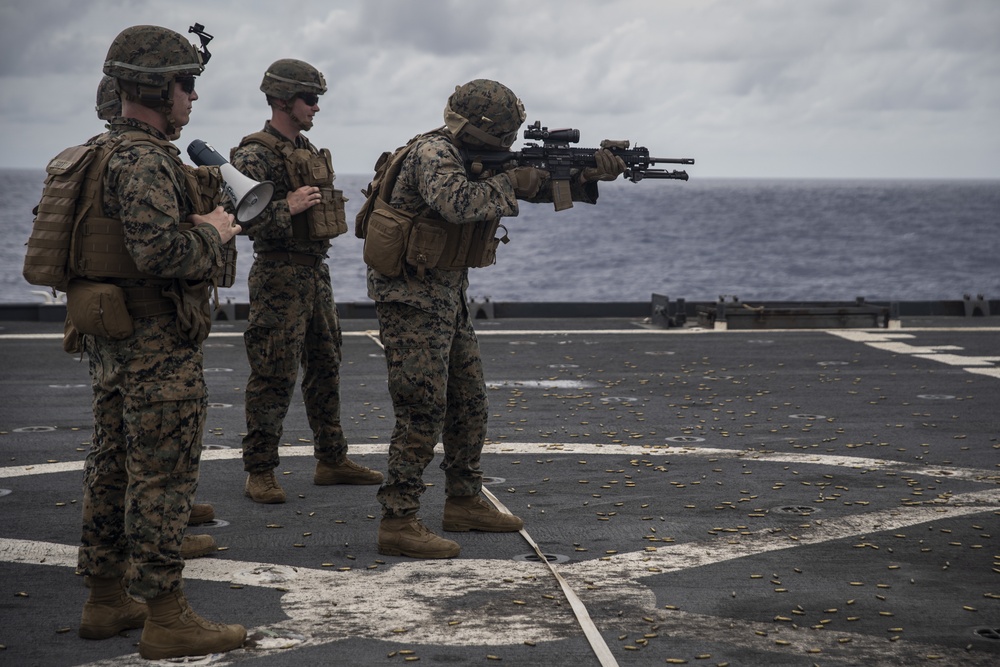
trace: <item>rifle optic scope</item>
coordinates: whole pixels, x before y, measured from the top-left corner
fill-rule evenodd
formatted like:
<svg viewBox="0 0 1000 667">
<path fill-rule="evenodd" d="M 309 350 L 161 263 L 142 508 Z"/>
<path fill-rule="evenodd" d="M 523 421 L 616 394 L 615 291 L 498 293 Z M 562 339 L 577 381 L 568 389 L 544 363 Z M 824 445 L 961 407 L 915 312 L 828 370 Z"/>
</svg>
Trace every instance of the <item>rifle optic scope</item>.
<svg viewBox="0 0 1000 667">
<path fill-rule="evenodd" d="M 547 143 L 578 143 L 580 139 L 580 131 L 577 129 L 560 129 L 550 130 L 546 127 L 542 127 L 540 121 L 536 121 L 524 130 L 524 138 L 528 140 L 541 140 Z"/>
</svg>

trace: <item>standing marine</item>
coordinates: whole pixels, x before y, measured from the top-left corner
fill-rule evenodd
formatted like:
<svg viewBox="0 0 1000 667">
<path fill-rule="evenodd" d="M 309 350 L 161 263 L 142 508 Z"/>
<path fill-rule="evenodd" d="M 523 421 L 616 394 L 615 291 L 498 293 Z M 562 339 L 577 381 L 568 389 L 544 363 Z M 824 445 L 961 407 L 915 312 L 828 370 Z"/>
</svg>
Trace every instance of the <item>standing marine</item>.
<svg viewBox="0 0 1000 667">
<path fill-rule="evenodd" d="M 109 123 L 115 118 L 121 116 L 122 105 L 115 78 L 104 74 L 99 84 L 97 92 L 95 110 L 99 119 Z M 217 545 L 212 535 L 202 534 L 192 534 L 185 532 L 181 548 L 181 556 L 185 559 L 195 558 L 207 555 L 217 550 Z M 211 504 L 203 503 L 194 503 L 189 514 L 188 526 L 202 525 L 214 520 L 215 516 L 214 508 Z M 90 140 L 93 141 L 106 141 L 110 133 L 106 133 Z M 113 433 L 105 432 L 106 437 L 116 436 L 124 437 L 124 433 Z"/>
<path fill-rule="evenodd" d="M 79 250 L 77 278 L 70 282 L 66 304 L 88 357 L 93 389 L 95 438 L 85 464 L 82 530 L 77 569 L 88 578 L 89 598 L 84 604 L 79 635 L 91 639 L 107 639 L 129 628 L 142 628 L 138 652 L 146 659 L 159 659 L 222 652 L 241 647 L 246 635 L 245 627 L 205 621 L 190 608 L 183 591 L 181 548 L 198 481 L 207 399 L 201 344 L 209 331 L 209 286 L 224 270 L 224 247 L 240 229 L 223 209 L 205 202 L 217 201 L 219 181 L 204 189 L 198 171 L 183 165 L 173 141 L 188 122 L 196 94 L 194 84 L 210 54 L 198 49 L 177 32 L 157 26 L 141 25 L 125 29 L 111 42 L 103 72 L 114 79 L 122 100 L 121 115 L 110 120 L 108 159 L 97 171 L 97 198 L 79 228 L 92 241 Z"/>
<path fill-rule="evenodd" d="M 526 117 L 522 103 L 509 88 L 495 81 L 478 79 L 456 87 L 444 110 L 445 126 L 418 136 L 387 161 L 381 161 L 383 180 L 378 197 L 369 197 L 358 219 L 369 213 L 364 233 L 368 294 L 374 300 L 387 364 L 389 390 L 396 420 L 390 441 L 387 475 L 377 494 L 383 513 L 376 544 L 380 553 L 421 558 L 452 558 L 461 552 L 457 543 L 434 534 L 416 517 L 425 487 L 421 477 L 440 438 L 444 448 L 445 502 L 442 525 L 445 531 L 517 532 L 523 525 L 521 518 L 499 511 L 481 497 L 482 484 L 481 455 L 487 431 L 488 405 L 482 359 L 467 303 L 468 269 L 494 264 L 499 239 L 495 238 L 503 217 L 518 216 L 518 201 L 552 202 L 553 192 L 548 172 L 527 166 L 496 172 L 468 169 L 460 149 L 507 151 Z M 595 156 L 596 166 L 575 174 L 569 192 L 575 201 L 597 203 L 597 180 L 615 180 L 625 169 L 622 160 L 603 148 Z"/>
<path fill-rule="evenodd" d="M 383 475 L 348 459 L 348 446 L 341 422 L 340 374 L 342 334 L 326 259 L 333 238 L 347 231 L 343 193 L 332 186 L 335 178 L 330 150 L 317 148 L 302 134 L 312 128 L 320 96 L 328 90 L 324 76 L 315 67 L 298 59 L 280 59 L 268 66 L 260 86 L 272 113 L 261 131 L 248 135 L 231 152 L 231 164 L 251 179 L 273 182 L 275 189 L 270 205 L 247 225 L 256 257 L 249 274 L 250 319 L 244 336 L 250 371 L 245 397 L 247 432 L 243 440 L 243 461 L 247 477 L 244 493 L 257 503 L 284 503 L 287 496 L 275 477 L 284 420 L 293 397 L 299 366 L 302 370 L 302 393 L 317 460 L 313 481 L 317 485 L 381 483 Z"/>
</svg>

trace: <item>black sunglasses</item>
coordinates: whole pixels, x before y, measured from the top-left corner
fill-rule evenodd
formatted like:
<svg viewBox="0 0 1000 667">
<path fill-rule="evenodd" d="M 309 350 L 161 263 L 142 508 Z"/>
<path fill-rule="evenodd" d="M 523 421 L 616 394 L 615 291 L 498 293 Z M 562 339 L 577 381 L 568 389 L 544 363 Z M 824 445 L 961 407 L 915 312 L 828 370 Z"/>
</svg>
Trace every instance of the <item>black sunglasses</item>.
<svg viewBox="0 0 1000 667">
<path fill-rule="evenodd" d="M 180 77 L 176 77 L 176 82 L 179 83 L 182 89 L 185 93 L 190 94 L 194 92 L 195 88 L 195 76 L 182 76 Z"/>
<path fill-rule="evenodd" d="M 298 93 L 297 97 L 303 101 L 306 105 L 310 106 L 314 106 L 318 103 L 319 99 L 319 95 L 312 93 L 306 93 Z"/>
</svg>

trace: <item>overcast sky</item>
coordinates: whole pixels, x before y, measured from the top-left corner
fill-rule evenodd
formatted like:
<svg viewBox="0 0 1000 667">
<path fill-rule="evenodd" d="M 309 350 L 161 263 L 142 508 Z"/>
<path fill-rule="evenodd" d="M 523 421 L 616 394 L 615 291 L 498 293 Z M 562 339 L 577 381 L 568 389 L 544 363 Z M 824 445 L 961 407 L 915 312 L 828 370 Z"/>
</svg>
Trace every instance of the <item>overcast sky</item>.
<svg viewBox="0 0 1000 667">
<path fill-rule="evenodd" d="M 478 77 L 501 80 L 523 99 L 530 121 L 582 130 L 581 146 L 595 146 L 602 138 L 631 139 L 660 157 L 694 157 L 691 177 L 1000 178 L 1000 1 L 996 0 L 234 0 L 5 0 L 0 9 L 0 168 L 40 168 L 64 146 L 79 143 L 103 129 L 92 109 L 107 50 L 116 33 L 129 25 L 153 23 L 184 33 L 197 21 L 213 36 L 211 61 L 199 82 L 193 117 L 177 144 L 184 150 L 193 138 L 209 142 L 224 154 L 246 134 L 260 129 L 269 113 L 258 86 L 268 63 L 287 56 L 308 61 L 325 73 L 329 86 L 309 139 L 332 150 L 337 172 L 368 174 L 378 154 L 441 124 L 444 103 L 456 85 Z"/>
</svg>

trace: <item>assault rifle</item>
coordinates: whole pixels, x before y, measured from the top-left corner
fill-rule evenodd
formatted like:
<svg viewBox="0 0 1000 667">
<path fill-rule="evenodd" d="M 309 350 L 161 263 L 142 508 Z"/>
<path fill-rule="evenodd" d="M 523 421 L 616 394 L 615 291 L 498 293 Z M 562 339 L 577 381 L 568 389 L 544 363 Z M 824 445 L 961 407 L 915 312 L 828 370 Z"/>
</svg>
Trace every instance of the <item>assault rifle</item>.
<svg viewBox="0 0 1000 667">
<path fill-rule="evenodd" d="M 524 130 L 524 139 L 542 143 L 528 143 L 519 151 L 493 151 L 465 148 L 461 149 L 463 158 L 472 172 L 477 173 L 484 169 L 501 170 L 519 166 L 529 166 L 548 171 L 553 182 L 553 200 L 556 211 L 573 207 L 570 192 L 570 180 L 572 174 L 597 165 L 593 154 L 599 149 L 570 147 L 580 141 L 580 131 L 576 129 L 549 129 L 541 126 L 540 121 L 535 121 Z M 662 158 L 650 157 L 648 148 L 638 146 L 630 148 L 630 141 L 601 141 L 601 148 L 606 148 L 625 162 L 624 177 L 636 183 L 646 178 L 688 180 L 687 171 L 650 168 L 656 164 L 694 164 L 694 158 Z"/>
</svg>

